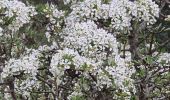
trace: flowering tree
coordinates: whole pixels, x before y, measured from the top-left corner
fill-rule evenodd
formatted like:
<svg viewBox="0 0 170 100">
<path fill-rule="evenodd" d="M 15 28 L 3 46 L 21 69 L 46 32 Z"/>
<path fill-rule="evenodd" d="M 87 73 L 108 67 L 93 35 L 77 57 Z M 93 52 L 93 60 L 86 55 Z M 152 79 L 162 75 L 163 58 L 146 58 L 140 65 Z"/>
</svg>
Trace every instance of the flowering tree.
<svg viewBox="0 0 170 100">
<path fill-rule="evenodd" d="M 160 18 L 162 14 L 161 6 L 157 6 L 158 1 L 146 0 L 60 0 L 56 2 L 43 4 L 32 4 L 32 2 L 12 0 L 1 0 L 0 3 L 0 76 L 0 87 L 1 91 L 0 95 L 0 99 L 5 100 L 87 100 L 168 100 L 170 97 L 170 55 L 164 47 L 169 43 L 170 39 L 169 38 L 161 43 L 157 37 L 159 33 L 167 32 L 169 29 L 165 27 Z"/>
</svg>

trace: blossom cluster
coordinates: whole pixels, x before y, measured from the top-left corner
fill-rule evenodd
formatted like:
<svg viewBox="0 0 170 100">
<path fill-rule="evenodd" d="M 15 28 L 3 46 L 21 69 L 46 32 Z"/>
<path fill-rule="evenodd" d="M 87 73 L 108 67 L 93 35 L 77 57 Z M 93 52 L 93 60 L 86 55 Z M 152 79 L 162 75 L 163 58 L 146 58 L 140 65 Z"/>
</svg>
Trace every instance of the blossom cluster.
<svg viewBox="0 0 170 100">
<path fill-rule="evenodd" d="M 70 6 L 70 9 L 65 11 L 52 4 L 47 4 L 43 10 L 39 11 L 47 21 L 42 25 L 45 30 L 41 33 L 46 36 L 48 42 L 37 43 L 36 49 L 34 48 L 27 49 L 27 46 L 22 48 L 26 51 L 21 51 L 19 55 L 14 55 L 19 52 L 18 48 L 16 44 L 11 45 L 10 58 L 5 60 L 2 73 L 0 73 L 4 83 L 13 77 L 14 90 L 18 94 L 30 98 L 31 92 L 42 92 L 46 95 L 49 89 L 49 94 L 54 95 L 53 99 L 67 99 L 71 100 L 77 97 L 96 97 L 105 93 L 110 97 L 109 99 L 119 99 L 124 95 L 123 99 L 128 100 L 138 91 L 135 86 L 135 80 L 131 77 L 137 73 L 134 66 L 134 62 L 131 56 L 132 51 L 130 51 L 129 44 L 125 45 L 124 56 L 122 58 L 122 48 L 118 45 L 123 45 L 117 37 L 116 31 L 121 32 L 127 29 L 129 30 L 133 29 L 132 25 L 136 24 L 145 23 L 148 25 L 154 24 L 159 14 L 159 7 L 151 0 L 137 0 L 133 1 L 127 0 L 64 0 L 64 4 Z M 30 22 L 32 16 L 37 14 L 34 7 L 28 6 L 21 2 L 16 0 L 0 0 L 0 13 L 5 14 L 0 21 L 0 25 L 4 23 L 8 20 L 12 22 L 7 26 L 8 30 L 12 30 L 12 33 L 17 31 L 25 24 Z M 170 61 L 170 53 L 162 53 L 155 61 L 160 64 L 164 63 L 160 66 L 169 65 Z M 7 30 L 0 27 L 0 37 Z M 5 94 L 7 99 L 11 99 L 8 94 Z M 26 39 L 25 33 L 21 33 Z M 38 30 L 36 34 L 41 34 Z M 140 65 L 145 69 L 144 65 Z M 8 90 L 7 86 L 4 90 Z M 43 95 L 39 94 L 37 95 L 41 96 Z M 29 29 L 31 29 L 33 25 Z"/>
<path fill-rule="evenodd" d="M 73 49 L 78 50 L 78 52 L 87 57 L 94 58 L 99 60 L 100 59 L 106 59 L 106 57 L 110 55 L 114 55 L 118 53 L 117 44 L 116 38 L 112 35 L 106 31 L 100 28 L 97 28 L 97 25 L 92 21 L 88 21 L 86 22 L 78 23 L 72 24 L 72 25 L 65 28 L 61 34 L 64 40 L 63 43 L 61 43 L 63 47 L 67 47 Z"/>
<path fill-rule="evenodd" d="M 65 75 L 65 71 L 69 69 L 74 70 L 75 70 L 77 74 L 81 72 L 80 77 L 82 74 L 85 79 L 90 79 L 92 80 L 90 75 L 92 75 L 96 77 L 96 81 L 97 81 L 94 85 L 95 88 L 100 91 L 100 90 L 106 86 L 107 88 L 111 88 L 115 83 L 117 87 L 119 87 L 124 92 L 130 95 L 130 91 L 127 91 L 130 87 L 134 89 L 133 82 L 133 80 L 129 77 L 134 73 L 134 69 L 130 67 L 126 67 L 128 62 L 126 58 L 126 60 L 121 58 L 118 52 L 117 41 L 115 37 L 113 35 L 102 29 L 97 27 L 97 25 L 92 21 L 88 20 L 87 22 L 75 23 L 70 26 L 66 26 L 60 34 L 59 34 L 63 40 L 60 44 L 61 44 L 61 48 L 63 48 L 63 50 L 58 50 L 58 53 L 54 54 L 52 57 L 51 63 L 51 67 L 50 71 L 54 74 L 53 75 L 57 77 L 58 82 L 56 83 L 61 84 L 63 76 Z M 127 80 L 129 82 L 128 87 L 124 84 Z M 87 87 L 85 88 L 88 88 L 88 86 L 86 83 Z"/>
<path fill-rule="evenodd" d="M 73 4 L 71 8 L 73 10 L 70 15 L 67 19 L 68 21 L 66 22 L 71 23 L 78 21 L 80 21 L 88 19 L 99 20 L 103 20 L 103 22 L 107 22 L 107 20 L 111 21 L 111 24 L 110 22 L 109 27 L 115 30 L 122 30 L 127 29 L 125 28 L 131 29 L 131 22 L 135 20 L 140 21 L 138 22 L 143 22 L 143 21 L 147 23 L 147 25 L 154 24 L 156 21 L 155 17 L 158 17 L 159 15 L 159 8 L 157 4 L 151 0 L 137 0 L 133 2 L 132 2 L 128 0 L 112 0 L 104 4 L 102 0 L 84 0 L 83 2 L 79 2 L 75 4 Z"/>
<path fill-rule="evenodd" d="M 121 56 L 116 56 L 116 61 L 107 62 L 110 63 L 107 67 L 103 66 L 102 60 L 98 61 L 97 62 L 92 59 L 82 56 L 77 52 L 74 50 L 69 49 L 65 48 L 64 50 L 58 50 L 58 52 L 52 56 L 51 64 L 50 67 L 51 67 L 50 70 L 53 74 L 53 75 L 57 80 L 57 85 L 67 84 L 65 83 L 64 82 L 63 77 L 65 77 L 67 70 L 71 70 L 76 72 L 71 74 L 75 75 L 79 75 L 76 77 L 82 77 L 87 80 L 91 80 L 92 84 L 93 84 L 93 88 L 97 89 L 97 91 L 101 91 L 104 88 L 111 88 L 115 87 L 120 89 L 129 96 L 132 94 L 129 92 L 134 92 L 135 94 L 135 89 L 133 84 L 133 80 L 130 78 L 133 73 L 134 73 L 134 69 L 130 67 L 125 66 L 125 60 L 121 58 L 119 57 Z M 80 87 L 82 86 L 80 85 L 84 85 L 85 90 L 87 91 L 90 89 L 88 83 L 81 83 L 79 79 L 78 81 L 74 83 L 76 89 L 72 93 L 69 97 L 73 95 L 77 94 L 77 96 L 82 94 L 82 90 L 80 88 L 76 88 L 77 86 Z M 92 76 L 96 77 L 96 81 L 93 80 L 91 76 Z M 132 91 L 128 91 L 131 87 Z M 116 98 L 117 97 L 116 95 L 112 98 Z M 110 64 L 114 62 L 117 64 Z M 64 78 L 65 80 L 66 83 L 66 78 Z M 127 83 L 129 84 L 124 84 Z"/>
<path fill-rule="evenodd" d="M 92 21 L 89 21 L 80 23 L 75 23 L 71 26 L 68 26 L 59 34 L 64 41 L 60 41 L 61 47 L 60 49 L 57 46 L 55 42 L 50 46 L 45 45 L 40 47 L 36 50 L 28 50 L 25 55 L 22 56 L 18 59 L 11 58 L 6 64 L 3 70 L 2 75 L 4 79 L 13 76 L 21 75 L 22 73 L 28 77 L 22 82 L 17 82 L 20 80 L 15 79 L 16 91 L 21 92 L 21 90 L 32 89 L 29 87 L 34 87 L 33 84 L 38 84 L 35 86 L 39 87 L 36 76 L 38 72 L 39 73 L 37 69 L 42 65 L 42 59 L 39 59 L 43 56 L 42 52 L 49 52 L 58 48 L 52 55 L 48 53 L 46 54 L 44 59 L 47 59 L 51 55 L 51 58 L 49 70 L 53 75 L 52 79 L 56 79 L 57 85 L 60 86 L 66 84 L 66 80 L 70 79 L 66 77 L 69 75 L 71 76 L 78 75 L 78 80 L 75 80 L 73 84 L 78 85 L 80 88 L 82 84 L 80 81 L 79 77 L 82 77 L 87 80 L 91 80 L 94 85 L 93 86 L 97 91 L 101 91 L 104 88 L 113 88 L 113 86 L 120 89 L 129 96 L 131 95 L 130 92 L 135 92 L 135 89 L 133 85 L 133 80 L 129 78 L 134 73 L 134 69 L 130 67 L 126 66 L 127 65 L 127 61 L 121 58 L 118 52 L 117 41 L 113 35 L 102 29 L 98 28 L 96 24 Z M 86 87 L 85 86 L 87 92 L 89 89 L 89 83 L 83 83 Z M 68 71 L 70 70 L 76 73 L 70 74 Z M 133 91 L 129 91 L 128 88 L 133 88 Z M 78 94 L 82 92 L 80 89 Z M 29 95 L 27 91 L 25 95 Z M 91 77 L 94 76 L 95 80 Z M 129 84 L 125 84 L 126 81 Z M 76 91 L 72 91 L 73 93 Z"/>
<path fill-rule="evenodd" d="M 6 64 L 3 70 L 2 76 L 3 78 L 13 75 L 20 75 L 21 73 L 21 72 L 32 75 L 33 76 L 35 76 L 37 71 L 37 67 L 39 64 L 38 56 L 39 56 L 37 51 L 36 50 L 32 50 L 32 51 L 31 55 L 22 55 L 24 56 L 19 59 L 13 58 L 12 58 L 7 62 L 6 63 Z"/>
<path fill-rule="evenodd" d="M 3 12 L 0 12 L 1 13 L 5 15 L 3 18 L 5 21 L 5 19 L 9 19 L 10 20 L 10 24 L 8 26 L 9 30 L 12 30 L 14 32 L 18 30 L 20 30 L 18 29 L 24 25 L 24 24 L 29 23 L 30 20 L 32 16 L 36 15 L 37 14 L 33 6 L 27 6 L 23 3 L 19 1 L 15 0 L 1 0 L 0 3 L 0 10 Z"/>
<path fill-rule="evenodd" d="M 61 10 L 57 10 L 59 9 L 54 5 L 50 4 L 52 5 L 46 5 L 46 9 L 45 7 L 44 12 L 46 16 L 46 18 L 48 18 L 50 22 L 46 25 L 46 32 L 45 33 L 46 37 L 48 40 L 49 42 L 51 39 L 51 31 L 54 31 L 56 29 L 60 30 L 61 28 L 61 24 L 63 23 L 64 19 L 65 12 Z"/>
<path fill-rule="evenodd" d="M 170 63 L 170 58 L 169 60 L 170 56 L 170 53 L 161 53 L 157 62 L 157 63 L 162 64 L 164 65 L 162 66 L 166 65 L 165 66 L 167 65 L 167 67 Z"/>
<path fill-rule="evenodd" d="M 27 91 L 28 91 L 33 88 L 37 86 L 39 84 L 34 84 L 37 83 L 36 75 L 37 75 L 38 70 L 37 70 L 40 65 L 39 57 L 42 55 L 36 50 L 32 49 L 28 49 L 25 55 L 22 55 L 19 59 L 13 58 L 10 59 L 10 60 L 6 62 L 4 68 L 3 67 L 3 72 L 1 73 L 1 77 L 4 79 L 12 77 L 16 77 L 16 79 L 14 81 L 15 91 L 16 91 L 21 94 L 24 92 L 24 95 L 27 96 L 29 95 Z M 22 77 L 22 82 L 20 78 Z"/>
</svg>

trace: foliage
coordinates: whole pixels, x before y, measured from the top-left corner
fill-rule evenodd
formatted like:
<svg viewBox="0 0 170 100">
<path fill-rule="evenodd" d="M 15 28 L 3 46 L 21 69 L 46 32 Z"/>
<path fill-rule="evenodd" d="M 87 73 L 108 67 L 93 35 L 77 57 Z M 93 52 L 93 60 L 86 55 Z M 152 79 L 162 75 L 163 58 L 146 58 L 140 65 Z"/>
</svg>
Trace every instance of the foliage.
<svg viewBox="0 0 170 100">
<path fill-rule="evenodd" d="M 158 1 L 146 0 L 61 0 L 48 2 L 39 0 L 35 1 L 31 0 L 26 1 L 8 0 L 1 0 L 0 5 L 0 87 L 1 91 L 0 95 L 0 99 L 5 100 L 47 100 L 51 99 L 58 100 L 149 100 L 156 99 L 165 100 L 170 98 L 170 55 L 166 46 L 170 42 L 169 33 L 168 20 L 161 18 L 162 9 Z M 165 39 L 163 42 L 161 38 Z"/>
</svg>

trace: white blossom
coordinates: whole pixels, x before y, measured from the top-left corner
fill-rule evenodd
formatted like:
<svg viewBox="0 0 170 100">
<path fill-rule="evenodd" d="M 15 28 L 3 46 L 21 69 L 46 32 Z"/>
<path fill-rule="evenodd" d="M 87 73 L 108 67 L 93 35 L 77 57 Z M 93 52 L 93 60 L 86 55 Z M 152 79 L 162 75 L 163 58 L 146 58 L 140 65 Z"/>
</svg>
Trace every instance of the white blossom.
<svg viewBox="0 0 170 100">
<path fill-rule="evenodd" d="M 19 1 L 15 0 L 1 0 L 0 3 L 0 8 L 3 9 L 8 9 L 6 10 L 5 10 L 4 15 L 5 13 L 5 17 L 9 17 L 10 18 L 14 17 L 14 20 L 12 20 L 11 24 L 7 27 L 11 30 L 15 32 L 16 31 L 25 24 L 29 22 L 32 16 L 35 16 L 33 15 L 37 14 L 34 8 L 35 7 L 29 6 L 27 6 L 23 3 Z"/>
<path fill-rule="evenodd" d="M 168 65 L 166 66 L 170 65 L 170 53 L 162 53 L 159 55 L 159 59 L 157 61 L 159 64 Z"/>
<path fill-rule="evenodd" d="M 51 92 L 55 92 L 56 97 L 53 97 L 58 100 L 63 92 L 68 92 L 67 100 L 71 100 L 77 96 L 84 96 L 83 92 L 86 92 L 90 90 L 90 92 L 103 92 L 102 89 L 115 89 L 113 96 L 113 99 L 120 99 L 119 90 L 127 95 L 124 99 L 127 100 L 131 97 L 132 93 L 136 93 L 134 82 L 135 81 L 131 76 L 136 72 L 130 52 L 121 52 L 122 48 L 118 46 L 118 44 L 122 45 L 116 37 L 117 33 L 121 33 L 133 29 L 132 25 L 135 21 L 137 24 L 146 23 L 146 25 L 153 25 L 156 21 L 156 19 L 159 15 L 159 9 L 157 4 L 151 0 L 136 0 L 133 2 L 129 0 L 63 0 L 64 4 L 70 8 L 69 11 L 60 10 L 60 7 L 50 4 L 45 5 L 46 8 L 41 12 L 48 20 L 47 24 L 45 24 L 45 30 L 44 34 L 48 40 L 48 44 L 38 45 L 39 47 L 35 49 L 29 49 L 25 46 L 25 51 L 14 58 L 15 53 L 18 53 L 18 48 L 15 44 L 12 46 L 11 53 L 12 57 L 5 61 L 1 75 L 4 82 L 9 78 L 14 78 L 13 82 L 15 87 L 14 90 L 17 94 L 21 94 L 25 97 L 30 97 L 31 90 L 42 90 L 42 82 L 45 87 L 50 87 Z M 12 20 L 10 24 L 6 28 L 14 33 L 16 32 L 27 23 L 31 24 L 31 18 L 37 14 L 33 6 L 27 6 L 22 2 L 15 0 L 0 0 L 0 13 L 5 14 L 0 21 L 3 24 L 6 18 Z M 155 62 L 162 66 L 169 66 L 170 62 L 170 53 L 161 53 L 158 57 Z M 0 36 L 3 36 L 5 31 L 7 30 L 0 28 Z M 5 93 L 6 99 L 11 99 L 9 95 Z M 68 91 L 63 88 L 67 84 Z M 129 45 L 123 49 L 129 50 Z M 122 53 L 126 58 L 121 58 Z M 138 67 L 145 67 L 144 64 Z M 4 89 L 8 90 L 8 86 Z M 44 81 L 42 76 L 45 76 Z M 67 82 L 67 81 L 69 81 L 69 86 Z M 164 69 L 159 71 L 164 71 Z"/>
<path fill-rule="evenodd" d="M 66 20 L 67 24 L 69 24 L 75 22 L 83 21 L 87 19 L 97 20 L 100 19 L 106 21 L 110 19 L 111 21 L 110 28 L 114 29 L 115 31 L 120 30 L 125 30 L 126 28 L 130 30 L 131 30 L 131 21 L 137 20 L 140 22 L 144 21 L 145 23 L 146 21 L 147 25 L 154 24 L 156 21 L 155 17 L 158 17 L 159 15 L 159 8 L 157 4 L 151 0 L 138 0 L 134 2 L 132 2 L 128 0 L 112 0 L 106 4 L 102 3 L 102 0 L 83 0 L 85 1 L 81 2 L 71 5 L 73 6 L 71 7 L 73 11 L 71 13 L 67 18 Z"/>
<path fill-rule="evenodd" d="M 37 72 L 37 69 L 39 65 L 39 61 L 38 57 L 41 55 L 35 50 L 34 51 L 33 49 L 32 54 L 28 55 L 22 55 L 24 56 L 19 59 L 12 58 L 7 62 L 6 63 L 6 64 L 3 70 L 2 77 L 5 78 L 9 76 L 16 75 L 22 74 L 20 73 L 22 72 L 26 74 L 30 74 L 31 76 L 35 76 Z"/>
<path fill-rule="evenodd" d="M 98 26 L 92 21 L 86 21 L 88 22 L 76 23 L 70 26 L 66 27 L 61 35 L 62 35 L 64 39 L 63 46 L 66 47 L 73 49 L 78 50 L 78 52 L 87 57 L 95 58 L 99 60 L 100 59 L 106 59 L 107 53 L 108 52 L 113 55 L 117 53 L 117 42 L 114 36 L 109 33 L 106 33 L 108 32 L 102 29 L 96 27 Z"/>
</svg>

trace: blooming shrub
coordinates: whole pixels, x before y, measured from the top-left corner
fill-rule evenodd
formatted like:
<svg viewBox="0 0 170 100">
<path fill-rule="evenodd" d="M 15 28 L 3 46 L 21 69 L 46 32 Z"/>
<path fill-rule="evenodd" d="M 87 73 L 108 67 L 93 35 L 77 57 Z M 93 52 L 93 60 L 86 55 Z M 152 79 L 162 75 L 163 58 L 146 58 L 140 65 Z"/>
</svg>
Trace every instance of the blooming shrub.
<svg viewBox="0 0 170 100">
<path fill-rule="evenodd" d="M 2 93 L 0 93 L 0 98 L 4 100 L 35 100 L 47 100 L 51 99 L 58 100 L 132 100 L 159 99 L 165 99 L 169 98 L 169 79 L 170 57 L 168 52 L 160 50 L 169 40 L 162 44 L 158 44 L 155 34 L 167 30 L 161 27 L 157 21 L 159 17 L 159 7 L 153 0 L 137 0 L 133 1 L 129 0 L 64 0 L 61 5 L 53 4 L 46 4 L 30 6 L 29 2 L 25 3 L 15 0 L 1 0 L 0 3 L 0 66 L 0 74 L 1 78 L 0 83 Z"/>
</svg>

